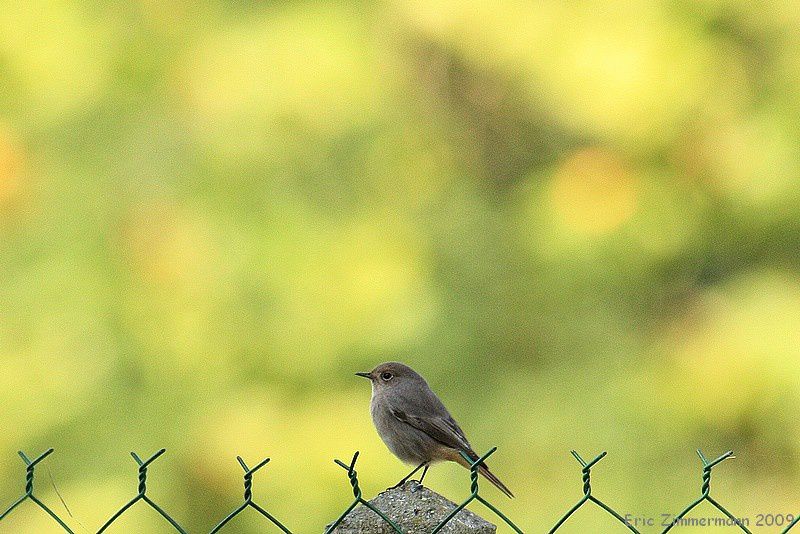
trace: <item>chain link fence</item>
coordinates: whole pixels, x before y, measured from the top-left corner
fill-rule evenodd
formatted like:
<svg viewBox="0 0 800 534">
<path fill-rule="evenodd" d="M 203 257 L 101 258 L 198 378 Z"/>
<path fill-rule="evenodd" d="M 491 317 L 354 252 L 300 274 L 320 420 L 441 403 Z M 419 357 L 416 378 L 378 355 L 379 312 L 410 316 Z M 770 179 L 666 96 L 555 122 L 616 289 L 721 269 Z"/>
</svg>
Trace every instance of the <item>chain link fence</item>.
<svg viewBox="0 0 800 534">
<path fill-rule="evenodd" d="M 685 518 L 696 507 L 705 501 L 717 509 L 724 517 L 724 525 L 734 527 L 743 532 L 753 534 L 745 522 L 737 518 L 710 495 L 710 485 L 712 470 L 716 465 L 734 456 L 731 450 L 710 462 L 699 449 L 698 454 L 702 463 L 702 484 L 700 497 L 687 506 L 666 525 L 660 534 L 665 534 L 677 526 L 693 523 Z M 144 461 L 133 451 L 131 455 L 138 466 L 138 483 L 137 494 L 112 515 L 98 530 L 97 534 L 103 533 L 129 509 L 140 501 L 155 510 L 177 533 L 190 534 L 169 513 L 147 495 L 147 474 L 149 466 L 164 453 L 166 449 L 161 449 Z M 641 534 L 634 523 L 623 516 L 593 494 L 591 486 L 591 468 L 606 456 L 605 451 L 587 463 L 575 450 L 571 453 L 580 464 L 583 484 L 583 496 L 548 530 L 548 534 L 557 532 L 578 509 L 590 502 L 604 510 L 630 532 Z M 271 460 L 267 458 L 250 468 L 242 458 L 237 456 L 237 460 L 244 472 L 244 502 L 223 518 L 210 530 L 209 534 L 220 532 L 235 517 L 248 508 L 252 508 L 262 516 L 264 521 L 287 534 L 293 534 L 288 528 L 252 499 L 252 476 Z M 461 510 L 474 501 L 481 503 L 514 532 L 522 534 L 522 530 L 497 508 L 479 493 L 478 468 L 497 448 L 493 448 L 474 462 L 464 454 L 465 459 L 471 464 L 470 475 L 470 496 L 456 507 L 432 530 L 431 534 L 436 534 L 450 522 Z M 25 464 L 25 490 L 22 496 L 13 502 L 0 516 L 0 522 L 7 518 L 24 501 L 30 501 L 46 512 L 66 533 L 75 534 L 70 526 L 34 494 L 35 467 L 52 453 L 54 449 L 49 449 L 32 460 L 21 450 L 19 454 Z M 325 534 L 331 534 L 357 505 L 363 505 L 377 514 L 393 532 L 404 534 L 400 526 L 363 497 L 355 467 L 360 453 L 356 452 L 348 465 L 338 459 L 334 462 L 345 470 L 355 499 L 335 521 L 326 528 Z M 794 528 L 800 521 L 800 515 L 787 518 L 788 523 L 780 534 L 785 534 Z"/>
</svg>

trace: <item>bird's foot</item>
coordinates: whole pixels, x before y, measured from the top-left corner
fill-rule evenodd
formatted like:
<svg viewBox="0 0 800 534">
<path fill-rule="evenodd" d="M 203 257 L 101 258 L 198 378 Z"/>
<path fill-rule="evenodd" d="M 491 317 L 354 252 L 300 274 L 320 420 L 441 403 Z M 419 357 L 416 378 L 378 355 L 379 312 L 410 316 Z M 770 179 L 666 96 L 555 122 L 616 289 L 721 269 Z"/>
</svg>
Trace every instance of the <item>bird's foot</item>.
<svg viewBox="0 0 800 534">
<path fill-rule="evenodd" d="M 410 492 L 417 492 L 419 488 L 423 487 L 420 480 L 412 479 L 408 480 L 404 480 L 386 489 L 388 490 L 386 491 L 399 488 L 409 484 L 410 487 Z"/>
</svg>

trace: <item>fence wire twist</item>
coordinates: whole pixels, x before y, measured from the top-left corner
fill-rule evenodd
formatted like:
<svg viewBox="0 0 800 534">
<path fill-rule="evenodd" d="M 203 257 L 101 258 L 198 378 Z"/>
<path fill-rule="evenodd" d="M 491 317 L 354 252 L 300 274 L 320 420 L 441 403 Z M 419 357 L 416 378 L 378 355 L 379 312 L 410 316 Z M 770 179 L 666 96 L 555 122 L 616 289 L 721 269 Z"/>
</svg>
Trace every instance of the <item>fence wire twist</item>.
<svg viewBox="0 0 800 534">
<path fill-rule="evenodd" d="M 680 524 L 694 508 L 706 501 L 720 512 L 729 520 L 729 524 L 748 534 L 753 534 L 742 521 L 738 519 L 710 495 L 711 470 L 726 459 L 734 458 L 733 452 L 729 451 L 710 462 L 701 451 L 696 451 L 702 463 L 702 478 L 701 495 L 678 514 L 673 519 L 660 533 L 665 534 Z M 591 485 L 591 470 L 607 453 L 603 452 L 587 463 L 575 450 L 570 452 L 580 464 L 583 484 L 583 497 L 562 516 L 547 533 L 552 534 L 561 528 L 575 512 L 589 502 L 601 508 L 631 532 L 641 534 L 637 527 L 608 505 L 593 495 Z M 182 534 L 189 533 L 160 506 L 147 496 L 147 471 L 149 466 L 164 453 L 166 449 L 161 449 L 146 460 L 142 460 L 134 451 L 131 455 L 138 466 L 138 479 L 137 494 L 110 517 L 96 533 L 101 534 L 137 502 L 142 501 L 153 509 L 176 531 Z M 462 510 L 474 501 L 483 504 L 516 533 L 523 534 L 522 530 L 497 508 L 479 493 L 478 470 L 485 460 L 496 451 L 496 446 L 473 462 L 465 453 L 461 454 L 470 465 L 470 496 L 450 512 L 430 533 L 437 534 Z M 252 476 L 269 462 L 268 457 L 250 469 L 241 456 L 236 456 L 237 460 L 244 472 L 244 501 L 214 526 L 208 534 L 215 534 L 221 530 L 233 519 L 249 507 L 256 510 L 263 518 L 286 534 L 293 534 L 290 530 L 252 499 Z M 48 514 L 53 521 L 69 534 L 76 534 L 67 524 L 34 494 L 35 467 L 54 451 L 50 448 L 31 461 L 22 450 L 18 453 L 25 464 L 25 492 L 0 515 L 0 521 L 4 520 L 22 503 L 29 500 Z M 357 450 L 349 464 L 334 459 L 337 465 L 345 470 L 353 492 L 354 500 L 337 519 L 326 528 L 325 534 L 331 534 L 358 505 L 363 505 L 372 511 L 396 533 L 404 534 L 403 530 L 383 512 L 363 497 L 355 467 L 359 454 Z M 800 514 L 793 517 L 780 534 L 786 534 L 800 522 Z"/>
</svg>

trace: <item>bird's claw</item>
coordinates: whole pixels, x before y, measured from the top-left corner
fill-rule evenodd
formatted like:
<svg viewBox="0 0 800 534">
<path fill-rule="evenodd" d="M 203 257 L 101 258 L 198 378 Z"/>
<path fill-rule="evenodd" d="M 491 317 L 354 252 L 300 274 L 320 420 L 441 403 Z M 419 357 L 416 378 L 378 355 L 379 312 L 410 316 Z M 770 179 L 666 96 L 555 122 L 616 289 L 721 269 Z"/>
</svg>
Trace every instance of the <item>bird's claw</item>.
<svg viewBox="0 0 800 534">
<path fill-rule="evenodd" d="M 412 486 L 411 487 L 410 491 L 414 492 L 418 490 L 422 485 L 421 481 L 414 479 L 410 479 L 408 480 L 404 480 L 399 482 L 393 486 L 386 489 L 389 490 L 396 489 L 402 487 L 407 484 Z"/>
</svg>

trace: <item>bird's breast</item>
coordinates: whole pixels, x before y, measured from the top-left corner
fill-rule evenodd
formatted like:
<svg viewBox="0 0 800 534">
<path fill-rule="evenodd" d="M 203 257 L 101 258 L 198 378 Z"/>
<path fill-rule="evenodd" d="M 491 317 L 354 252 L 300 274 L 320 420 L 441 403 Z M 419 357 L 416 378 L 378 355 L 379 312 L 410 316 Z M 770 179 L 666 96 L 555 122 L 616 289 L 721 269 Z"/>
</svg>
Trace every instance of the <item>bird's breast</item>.
<svg viewBox="0 0 800 534">
<path fill-rule="evenodd" d="M 382 440 L 393 454 L 406 463 L 418 464 L 440 459 L 436 453 L 439 447 L 437 442 L 424 433 L 396 418 L 391 412 L 389 405 L 378 396 L 373 396 L 370 407 L 372 418 L 377 431 Z"/>
</svg>

